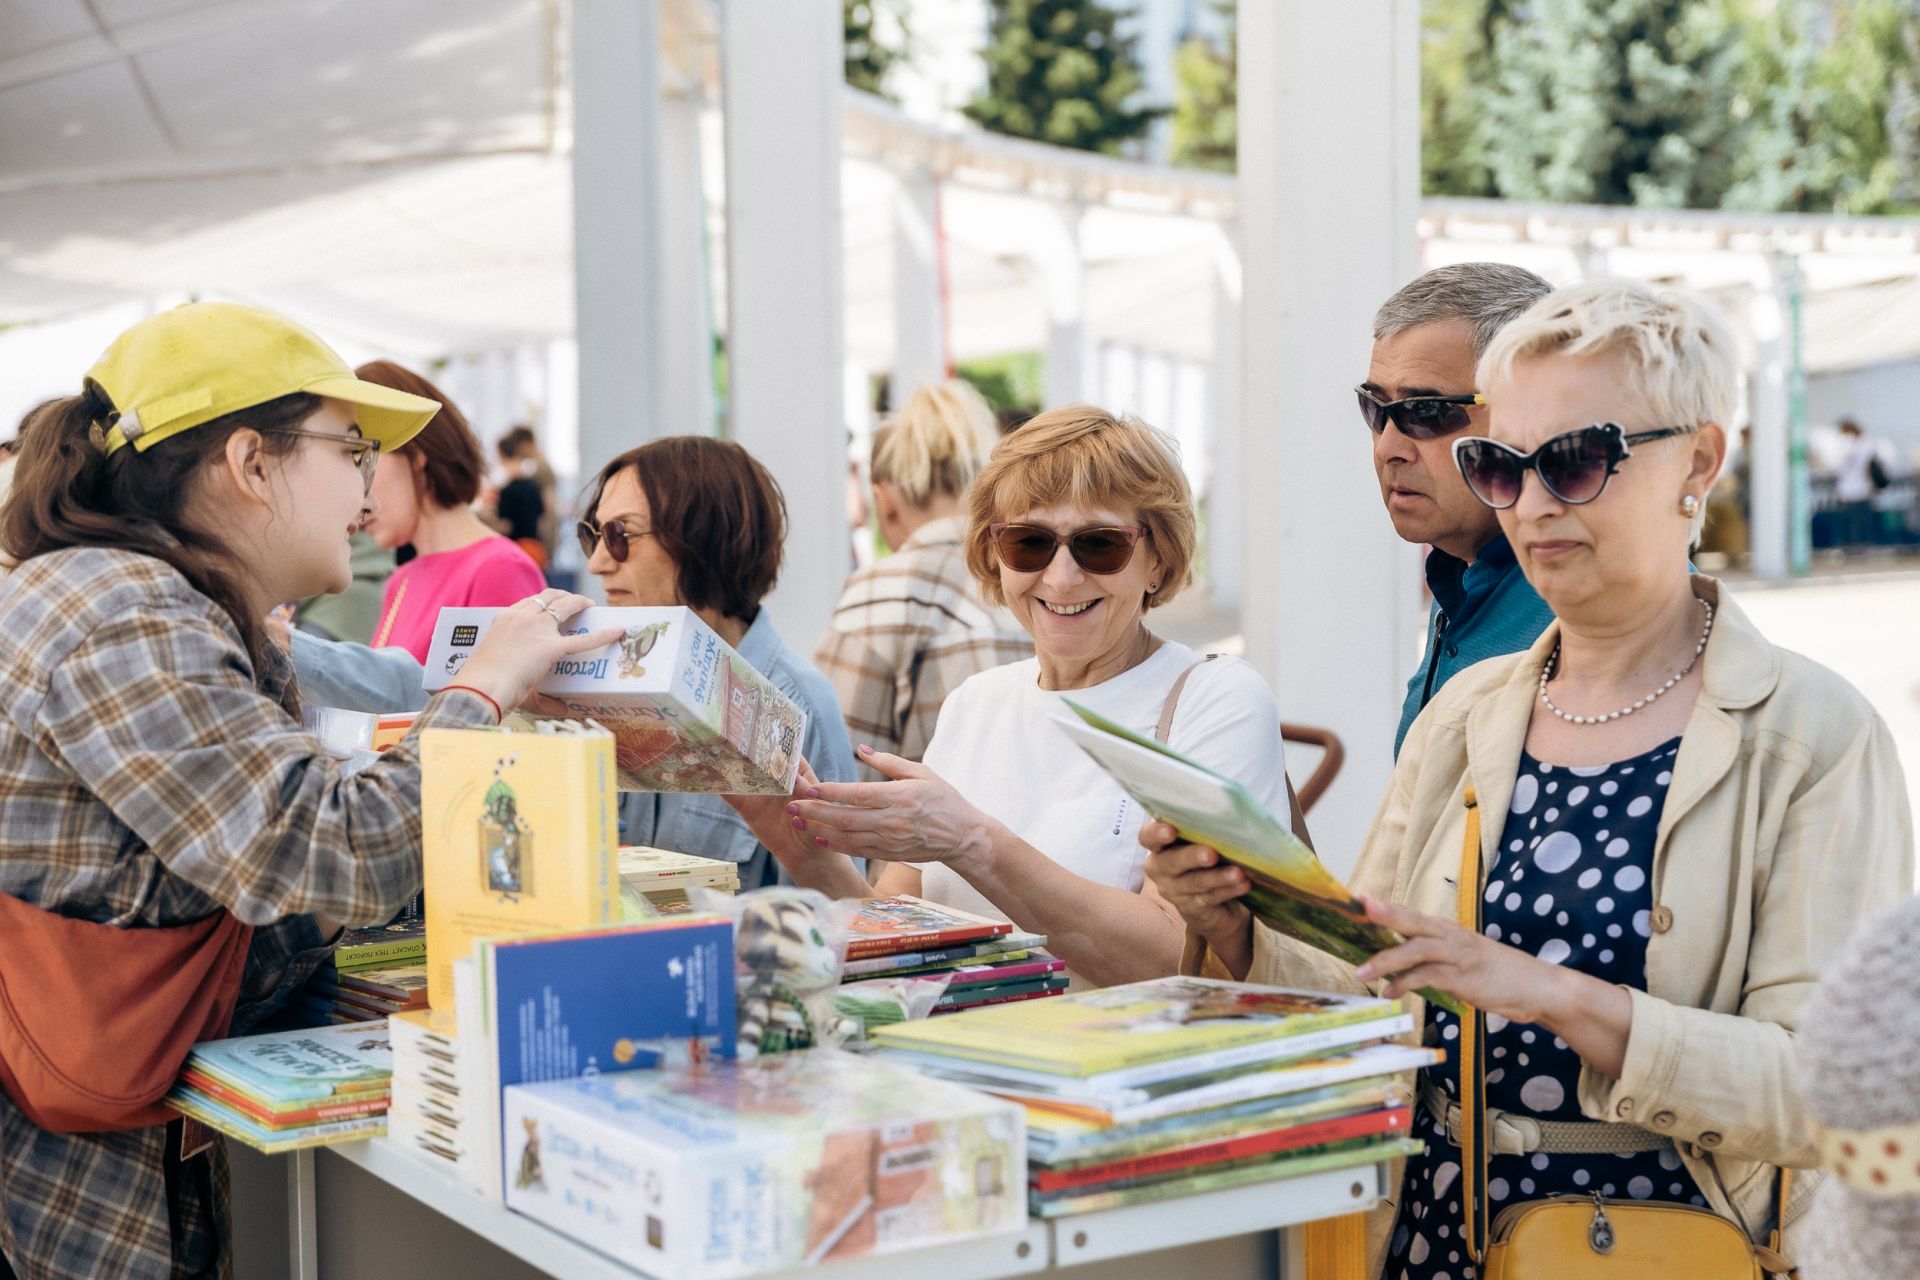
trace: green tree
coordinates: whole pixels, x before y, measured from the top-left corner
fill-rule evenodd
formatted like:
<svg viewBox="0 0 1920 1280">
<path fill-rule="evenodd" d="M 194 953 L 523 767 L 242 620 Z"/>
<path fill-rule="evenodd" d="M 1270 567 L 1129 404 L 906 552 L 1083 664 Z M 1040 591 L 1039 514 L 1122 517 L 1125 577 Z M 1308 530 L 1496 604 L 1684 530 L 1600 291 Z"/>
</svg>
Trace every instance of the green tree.
<svg viewBox="0 0 1920 1280">
<path fill-rule="evenodd" d="M 1745 15 L 1743 82 L 1736 111 L 1751 111 L 1748 136 L 1724 207 L 1760 211 L 1883 213 L 1893 209 L 1900 169 L 1889 127 L 1900 119 L 1899 80 L 1911 77 L 1913 62 L 1902 37 L 1910 25 L 1904 0 L 1796 0 Z"/>
<path fill-rule="evenodd" d="M 1170 155 L 1174 164 L 1195 168 L 1234 171 L 1237 161 L 1237 6 L 1233 0 L 1212 0 L 1223 31 L 1218 43 L 1199 35 L 1186 39 L 1175 53 L 1176 97 L 1171 122 Z"/>
<path fill-rule="evenodd" d="M 1480 96 L 1479 136 L 1495 192 L 1509 199 L 1679 207 L 1716 207 L 1732 184 L 1743 125 L 1727 108 L 1735 96 L 1740 64 L 1737 31 L 1721 9 L 1692 0 L 1535 0 L 1492 21 L 1491 78 Z"/>
<path fill-rule="evenodd" d="M 1138 39 L 1118 32 L 1118 14 L 1099 0 L 992 0 L 988 45 L 983 52 L 988 74 L 985 91 L 964 109 L 967 116 L 989 130 L 1063 146 L 1114 154 L 1144 135 L 1166 108 L 1135 104 L 1143 83 L 1135 49 Z"/>
<path fill-rule="evenodd" d="M 1482 87 L 1491 74 L 1493 27 L 1506 13 L 1510 0 L 1425 0 L 1422 6 L 1420 61 L 1422 188 L 1429 195 L 1484 197 L 1497 195 L 1482 143 Z"/>
<path fill-rule="evenodd" d="M 885 87 L 887 77 L 893 67 L 907 58 L 908 34 L 904 0 L 843 0 L 844 56 L 844 78 L 848 85 L 891 99 Z M 892 45 L 883 37 L 893 34 L 898 42 Z"/>
<path fill-rule="evenodd" d="M 1890 199 L 1899 207 L 1909 210 L 1920 206 L 1920 3 L 1915 0 L 1889 0 L 1886 7 L 1894 11 L 1898 34 L 1897 60 L 1889 77 L 1887 102 L 1883 118 L 1887 135 Z"/>
</svg>

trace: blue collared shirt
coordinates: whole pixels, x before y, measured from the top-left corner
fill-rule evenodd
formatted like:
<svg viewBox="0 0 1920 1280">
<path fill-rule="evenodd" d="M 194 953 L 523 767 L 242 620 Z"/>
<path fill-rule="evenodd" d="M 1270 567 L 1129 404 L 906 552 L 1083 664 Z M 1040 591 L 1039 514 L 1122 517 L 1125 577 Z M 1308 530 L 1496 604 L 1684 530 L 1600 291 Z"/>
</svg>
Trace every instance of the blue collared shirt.
<svg viewBox="0 0 1920 1280">
<path fill-rule="evenodd" d="M 620 811 L 622 844 L 645 845 L 737 863 L 742 890 L 789 881 L 771 855 L 723 797 L 717 795 L 634 793 L 623 796 Z M 844 720 L 832 684 L 803 657 L 784 643 L 763 607 L 737 647 L 739 655 L 809 714 L 802 753 L 821 781 L 858 781 L 857 771 Z"/>
<path fill-rule="evenodd" d="M 1525 578 L 1506 539 L 1497 534 L 1470 564 L 1436 548 L 1429 553 L 1425 566 L 1426 579 L 1433 598 L 1424 658 L 1410 679 L 1395 742 L 1396 758 L 1410 726 L 1427 703 L 1452 676 L 1483 659 L 1527 650 L 1551 622 L 1554 614 Z"/>
</svg>

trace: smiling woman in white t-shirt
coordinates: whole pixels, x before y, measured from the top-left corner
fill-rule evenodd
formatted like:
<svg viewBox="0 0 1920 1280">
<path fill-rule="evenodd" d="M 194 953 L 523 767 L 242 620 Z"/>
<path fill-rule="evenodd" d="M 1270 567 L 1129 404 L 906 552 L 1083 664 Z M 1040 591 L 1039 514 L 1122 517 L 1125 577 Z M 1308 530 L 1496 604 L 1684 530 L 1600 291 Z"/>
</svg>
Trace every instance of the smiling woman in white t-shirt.
<svg viewBox="0 0 1920 1280">
<path fill-rule="evenodd" d="M 1288 805 L 1279 716 L 1270 690 L 1251 666 L 1235 658 L 1213 659 L 1151 633 L 1144 612 L 1171 599 L 1188 580 L 1195 540 L 1192 498 L 1172 443 L 1155 428 L 1078 405 L 1038 416 L 1001 441 L 971 492 L 967 561 L 988 600 L 1006 604 L 1034 639 L 1036 657 L 968 678 L 944 705 L 923 765 L 861 747 L 861 758 L 890 780 L 878 783 L 803 783 L 792 802 L 740 796 L 733 801 L 798 882 L 843 897 L 912 893 L 1044 933 L 1077 980 L 1103 986 L 1173 973 L 1185 934 L 1179 916 L 1143 876 L 1146 853 L 1136 839 L 1146 816 L 1055 724 L 1064 695 L 1144 734 L 1154 734 L 1171 706 L 1169 745 L 1240 781 L 1277 814 Z M 863 857 L 885 867 L 871 887 L 848 858 Z"/>
</svg>

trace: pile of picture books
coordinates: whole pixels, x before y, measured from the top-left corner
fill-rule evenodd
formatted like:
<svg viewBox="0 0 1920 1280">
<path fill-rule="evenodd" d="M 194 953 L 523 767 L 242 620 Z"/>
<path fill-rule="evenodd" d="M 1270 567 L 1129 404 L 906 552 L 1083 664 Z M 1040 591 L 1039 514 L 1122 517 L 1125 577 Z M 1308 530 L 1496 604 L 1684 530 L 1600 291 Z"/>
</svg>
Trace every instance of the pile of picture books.
<svg viewBox="0 0 1920 1280">
<path fill-rule="evenodd" d="M 620 846 L 618 856 L 622 904 L 627 919 L 644 919 L 694 912 L 691 891 L 698 888 L 732 896 L 739 888 L 738 868 L 734 863 L 642 846 Z"/>
<path fill-rule="evenodd" d="M 388 1023 L 392 1057 L 391 1103 L 388 1114 L 389 1140 L 470 1182 L 472 1146 L 464 1127 L 459 1042 L 451 1012 L 420 1009 L 395 1015 Z"/>
<path fill-rule="evenodd" d="M 408 963 L 360 969 L 320 968 L 306 986 L 297 1011 L 311 1025 L 342 1024 L 386 1019 L 405 1011 L 426 1009 L 427 991 L 426 960 L 422 958 Z"/>
<path fill-rule="evenodd" d="M 867 901 L 851 925 L 842 981 L 850 986 L 873 980 L 913 976 L 946 978 L 947 986 L 932 1011 L 939 1014 L 1058 995 L 1068 986 L 1064 963 L 1044 952 L 1045 936 L 1017 931 L 1007 921 L 996 921 L 906 895 Z"/>
<path fill-rule="evenodd" d="M 258 1150 L 270 1153 L 368 1138 L 386 1130 L 392 1063 L 386 1024 L 371 1022 L 232 1038 L 196 1045 L 187 1059 L 182 1077 L 167 1097 L 168 1104 L 188 1117 Z"/>
<path fill-rule="evenodd" d="M 1413 1028 L 1399 1001 L 1288 990 L 1200 978 L 1174 977 L 877 1029 L 872 1035 L 886 1060 L 1021 1102 L 1028 1110 L 1030 1142 L 1029 1196 L 1034 1215 L 1048 1217 L 1113 1208 L 1376 1161 L 1417 1152 L 1420 1144 L 1409 1137 L 1408 1073 L 1441 1060 L 1439 1052 L 1390 1042 Z"/>
<path fill-rule="evenodd" d="M 844 1052 L 813 1050 L 710 1065 L 699 1071 L 627 1071 L 505 1089 L 506 1205 L 650 1275 L 714 1280 L 802 1268 L 1018 1229 L 1024 1225 L 1022 1111 L 1011 1103 Z"/>
</svg>

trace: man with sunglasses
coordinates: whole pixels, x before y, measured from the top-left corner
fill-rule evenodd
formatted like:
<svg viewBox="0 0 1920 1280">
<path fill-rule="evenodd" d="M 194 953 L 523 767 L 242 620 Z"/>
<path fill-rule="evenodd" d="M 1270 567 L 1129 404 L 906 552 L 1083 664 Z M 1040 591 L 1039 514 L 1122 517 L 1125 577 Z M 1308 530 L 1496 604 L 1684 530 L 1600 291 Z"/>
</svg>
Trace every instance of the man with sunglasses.
<svg viewBox="0 0 1920 1280">
<path fill-rule="evenodd" d="M 1496 332 L 1551 289 L 1545 280 L 1522 267 L 1480 262 L 1450 265 L 1424 273 L 1388 299 L 1375 315 L 1373 349 L 1366 381 L 1355 389 L 1361 416 L 1373 435 L 1373 460 L 1388 515 L 1401 539 L 1431 546 L 1424 572 L 1433 598 L 1424 659 L 1410 679 L 1395 743 L 1395 754 L 1417 714 L 1449 678 L 1480 660 L 1525 649 L 1542 633 L 1552 614 L 1523 576 L 1491 510 L 1468 489 L 1452 456 L 1452 444 L 1469 426 L 1485 427 L 1483 401 L 1474 391 L 1474 366 Z"/>
</svg>

